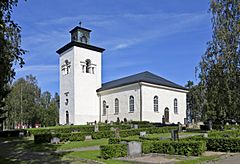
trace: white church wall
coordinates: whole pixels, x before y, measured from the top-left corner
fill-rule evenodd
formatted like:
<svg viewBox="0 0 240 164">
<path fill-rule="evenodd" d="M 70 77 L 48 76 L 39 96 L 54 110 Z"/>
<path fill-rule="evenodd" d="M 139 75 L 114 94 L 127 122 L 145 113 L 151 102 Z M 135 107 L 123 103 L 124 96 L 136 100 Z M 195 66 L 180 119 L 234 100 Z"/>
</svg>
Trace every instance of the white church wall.
<svg viewBox="0 0 240 164">
<path fill-rule="evenodd" d="M 164 114 L 165 107 L 169 109 L 169 122 L 171 123 L 175 123 L 179 122 L 184 123 L 184 118 L 186 118 L 186 91 L 178 89 L 171 88 L 158 86 L 159 85 L 154 85 L 145 83 L 145 85 L 143 82 L 142 89 L 142 94 L 143 96 L 142 101 L 143 107 L 142 112 L 143 110 L 142 118 L 144 121 L 157 122 L 162 122 L 162 117 Z M 154 104 L 153 102 L 154 96 L 158 96 L 158 112 L 154 112 Z M 174 99 L 176 98 L 178 102 L 178 114 L 174 113 Z"/>
<path fill-rule="evenodd" d="M 129 85 L 108 90 L 99 92 L 101 99 L 101 104 L 100 108 L 101 112 L 101 122 L 105 122 L 105 120 L 108 120 L 108 122 L 112 121 L 116 122 L 116 121 L 119 116 L 119 118 L 122 122 L 126 117 L 128 121 L 130 120 L 139 121 L 140 119 L 140 92 L 139 85 L 137 84 L 131 84 L 133 85 Z M 134 97 L 134 112 L 129 112 L 129 97 L 132 96 Z M 117 114 L 115 114 L 115 99 L 118 98 L 119 102 L 119 113 Z M 105 99 L 107 106 L 108 106 L 107 111 L 105 116 L 103 116 L 103 109 L 102 104 Z"/>
<path fill-rule="evenodd" d="M 99 52 L 87 49 L 86 48 L 74 47 L 75 54 L 74 59 L 74 86 L 75 112 L 75 120 L 74 124 L 86 124 L 87 122 L 91 122 L 98 121 L 99 119 L 99 100 L 96 91 L 98 89 L 101 87 L 101 53 Z M 83 72 L 82 65 L 82 63 L 86 61 L 88 59 L 90 59 L 92 64 L 94 65 L 94 73 L 89 73 Z"/>
<path fill-rule="evenodd" d="M 73 67 L 74 59 L 73 48 L 70 49 L 62 54 L 61 55 L 59 59 L 59 64 L 60 82 L 60 102 L 59 119 L 59 123 L 63 125 L 66 124 L 66 111 L 70 112 L 69 113 L 69 124 L 73 124 L 74 122 L 74 87 L 72 84 L 72 83 L 74 80 L 74 71 Z M 70 63 L 70 71 L 68 74 L 64 74 L 62 67 L 65 63 L 65 62 L 67 59 Z M 65 104 L 66 100 L 67 99 L 69 100 L 68 104 Z"/>
</svg>

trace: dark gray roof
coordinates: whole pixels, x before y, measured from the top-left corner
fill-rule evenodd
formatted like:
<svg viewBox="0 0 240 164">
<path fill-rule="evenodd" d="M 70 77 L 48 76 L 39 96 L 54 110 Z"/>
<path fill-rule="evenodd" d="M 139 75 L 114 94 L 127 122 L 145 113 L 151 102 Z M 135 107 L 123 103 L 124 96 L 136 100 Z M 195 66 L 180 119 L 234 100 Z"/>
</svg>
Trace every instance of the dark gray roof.
<svg viewBox="0 0 240 164">
<path fill-rule="evenodd" d="M 147 71 L 140 73 L 126 77 L 111 81 L 103 84 L 102 87 L 97 90 L 97 92 L 106 90 L 110 89 L 127 85 L 140 82 L 145 82 L 158 85 L 170 87 L 179 89 L 188 90 L 182 86 L 179 85 L 163 78 Z"/>
</svg>

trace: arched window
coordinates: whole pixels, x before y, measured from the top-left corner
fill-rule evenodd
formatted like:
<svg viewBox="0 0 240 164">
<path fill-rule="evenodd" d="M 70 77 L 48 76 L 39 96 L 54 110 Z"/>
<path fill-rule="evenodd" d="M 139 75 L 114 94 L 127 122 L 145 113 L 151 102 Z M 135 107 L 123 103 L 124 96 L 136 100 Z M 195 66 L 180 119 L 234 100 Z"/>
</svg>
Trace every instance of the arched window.
<svg viewBox="0 0 240 164">
<path fill-rule="evenodd" d="M 135 97 L 131 96 L 129 98 L 129 112 L 134 112 L 134 98 Z"/>
<path fill-rule="evenodd" d="M 87 38 L 84 36 L 81 37 L 81 42 L 87 44 Z"/>
<path fill-rule="evenodd" d="M 154 96 L 153 102 L 154 106 L 154 112 L 158 112 L 158 96 Z"/>
<path fill-rule="evenodd" d="M 90 73 L 91 69 L 91 61 L 92 60 L 88 59 L 86 61 L 86 73 Z"/>
<path fill-rule="evenodd" d="M 106 101 L 104 99 L 103 104 L 103 115 L 106 115 Z"/>
<path fill-rule="evenodd" d="M 70 112 L 66 111 L 66 124 L 69 125 L 69 113 Z"/>
<path fill-rule="evenodd" d="M 116 97 L 115 102 L 115 114 L 118 114 L 119 112 L 119 101 Z"/>
<path fill-rule="evenodd" d="M 178 105 L 176 97 L 174 100 L 174 113 L 177 114 L 178 114 Z"/>
</svg>

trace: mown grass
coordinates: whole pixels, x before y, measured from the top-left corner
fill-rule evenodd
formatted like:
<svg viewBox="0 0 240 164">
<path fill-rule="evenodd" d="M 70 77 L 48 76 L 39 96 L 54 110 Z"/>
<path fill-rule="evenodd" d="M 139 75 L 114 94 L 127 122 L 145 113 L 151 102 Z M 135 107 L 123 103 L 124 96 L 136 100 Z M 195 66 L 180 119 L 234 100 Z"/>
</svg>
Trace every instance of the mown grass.
<svg viewBox="0 0 240 164">
<path fill-rule="evenodd" d="M 90 151 L 76 152 L 72 152 L 68 154 L 63 157 L 63 160 L 69 160 L 67 159 L 76 160 L 84 161 L 86 162 L 87 160 L 91 160 L 98 161 L 108 164 L 130 164 L 130 162 L 128 162 L 117 160 L 110 159 L 106 160 L 101 158 L 100 155 L 100 150 L 93 150 L 95 151 Z"/>
<path fill-rule="evenodd" d="M 108 144 L 108 139 L 97 139 L 99 140 L 83 141 L 78 141 L 68 142 L 61 144 L 57 145 L 57 150 L 64 150 L 78 148 L 93 146 L 102 145 Z"/>
</svg>

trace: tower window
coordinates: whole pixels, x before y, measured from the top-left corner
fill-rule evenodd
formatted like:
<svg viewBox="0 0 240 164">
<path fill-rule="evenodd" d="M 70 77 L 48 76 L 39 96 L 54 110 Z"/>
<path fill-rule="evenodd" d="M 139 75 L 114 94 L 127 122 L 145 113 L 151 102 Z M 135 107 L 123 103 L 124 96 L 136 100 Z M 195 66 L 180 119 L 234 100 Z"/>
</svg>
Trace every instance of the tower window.
<svg viewBox="0 0 240 164">
<path fill-rule="evenodd" d="M 134 98 L 135 97 L 131 96 L 129 98 L 129 112 L 134 112 Z"/>
<path fill-rule="evenodd" d="M 154 106 L 154 112 L 158 112 L 158 96 L 154 96 L 153 102 Z"/>
<path fill-rule="evenodd" d="M 106 101 L 104 99 L 103 104 L 103 113 L 104 117 L 106 114 L 106 110 L 107 106 L 106 105 Z"/>
<path fill-rule="evenodd" d="M 81 37 L 81 42 L 87 44 L 87 38 L 84 36 Z"/>
<path fill-rule="evenodd" d="M 86 73 L 91 73 L 91 61 L 92 60 L 88 59 L 86 61 Z"/>
<path fill-rule="evenodd" d="M 115 114 L 118 114 L 119 112 L 119 101 L 116 97 L 115 102 Z"/>
<path fill-rule="evenodd" d="M 66 59 L 63 65 L 62 64 L 62 69 L 63 75 L 69 74 L 70 72 L 71 62 L 70 62 L 67 60 Z"/>
<path fill-rule="evenodd" d="M 174 100 L 174 113 L 177 114 L 178 114 L 178 105 L 176 97 Z"/>
</svg>

